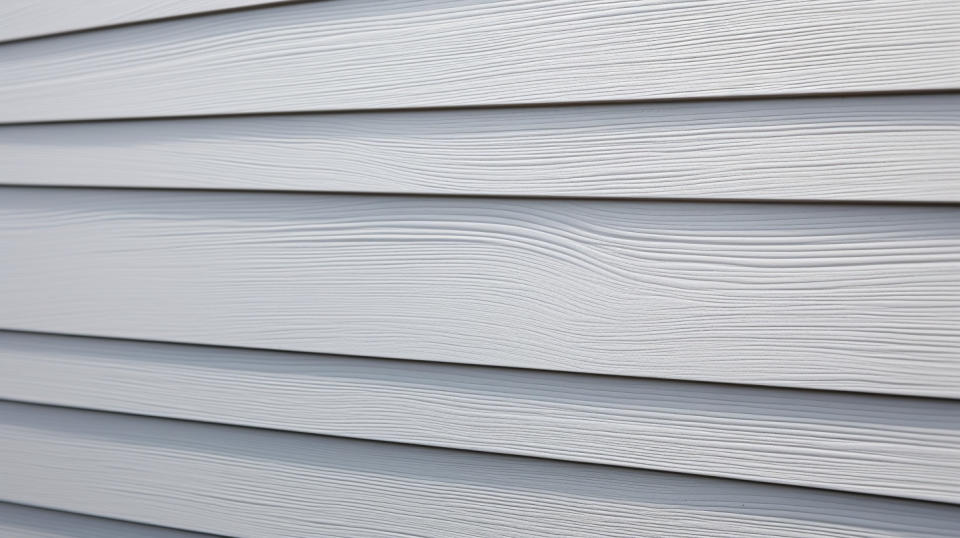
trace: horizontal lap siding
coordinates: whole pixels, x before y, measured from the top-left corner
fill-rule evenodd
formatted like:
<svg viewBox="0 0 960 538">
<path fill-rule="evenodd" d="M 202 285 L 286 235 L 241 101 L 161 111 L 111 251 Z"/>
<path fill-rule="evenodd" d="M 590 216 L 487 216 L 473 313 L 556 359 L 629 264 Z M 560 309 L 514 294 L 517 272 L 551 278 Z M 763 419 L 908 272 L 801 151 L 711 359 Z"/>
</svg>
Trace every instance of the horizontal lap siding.
<svg viewBox="0 0 960 538">
<path fill-rule="evenodd" d="M 441 364 L 0 332 L 0 398 L 211 422 L 674 471 L 945 501 L 960 501 L 960 402 L 595 376 Z"/>
<path fill-rule="evenodd" d="M 960 89 L 960 4 L 952 0 L 876 0 L 865 2 L 818 0 L 667 2 L 660 0 L 397 0 L 334 0 L 202 16 L 4 45 L 0 65 L 5 80 L 0 90 L 0 122 L 323 110 L 521 104 L 623 100 Z"/>
<path fill-rule="evenodd" d="M 121 521 L 0 502 L 0 538 L 211 538 L 211 535 L 151 526 Z"/>
<path fill-rule="evenodd" d="M 626 536 L 649 535 L 690 536 L 714 535 L 767 536 L 955 536 L 960 527 L 960 512 L 941 504 L 581 464 L 324 437 L 7 403 L 0 406 L 0 457 L 6 477 L 0 484 L 0 496 L 13 500 L 163 525 L 170 522 L 194 530 L 239 536 L 395 536 L 407 533 L 419 536 Z"/>
<path fill-rule="evenodd" d="M 0 291 L 7 305 L 0 312 L 0 328 L 27 330 L 611 374 L 956 397 L 960 370 L 955 359 L 960 335 L 960 208 L 472 199 L 418 197 L 26 188 L 7 188 L 0 200 L 0 238 L 10 255 L 0 269 Z"/>
<path fill-rule="evenodd" d="M 300 115 L 10 126 L 0 129 L 0 177 L 5 184 L 322 191 L 439 194 L 785 200 L 960 201 L 960 95 L 927 95 L 865 98 L 797 99 L 603 106 Z"/>
<path fill-rule="evenodd" d="M 303 3 L 245 0 L 95 2 L 81 9 L 60 0 L 0 5 L 0 41 L 135 22 L 128 26 L 0 44 L 0 330 L 0 341 L 0 502 L 0 527 L 0 537 L 229 535 L 422 536 L 957 536 L 959 530 L 960 460 L 960 208 L 946 206 L 725 203 L 711 201 L 958 202 L 960 80 L 960 4 L 951 0 L 802 1 L 337 0 Z"/>
<path fill-rule="evenodd" d="M 56 33 L 96 28 L 102 26 L 145 21 L 161 18 L 188 15 L 226 9 L 278 3 L 280 0 L 85 0 L 79 3 L 75 0 L 3 0 L 0 4 L 0 41 L 28 38 Z"/>
</svg>

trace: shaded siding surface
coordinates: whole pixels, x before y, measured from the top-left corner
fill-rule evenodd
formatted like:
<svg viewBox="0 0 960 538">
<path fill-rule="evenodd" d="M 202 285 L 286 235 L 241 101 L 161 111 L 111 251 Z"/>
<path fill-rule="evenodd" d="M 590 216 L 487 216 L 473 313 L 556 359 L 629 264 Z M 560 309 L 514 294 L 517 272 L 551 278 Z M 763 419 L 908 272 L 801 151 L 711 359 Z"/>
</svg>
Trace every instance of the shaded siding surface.
<svg viewBox="0 0 960 538">
<path fill-rule="evenodd" d="M 513 0 L 94 2 L 87 7 L 49 0 L 0 6 L 0 390 L 0 537 L 119 536 L 960 536 L 960 114 L 960 7 L 952 1 L 592 2 Z"/>
<path fill-rule="evenodd" d="M 0 537 L 9 538 L 185 538 L 210 538 L 214 535 L 176 530 L 168 527 L 159 527 L 101 518 L 61 511 L 50 510 L 4 502 L 0 504 Z"/>
</svg>

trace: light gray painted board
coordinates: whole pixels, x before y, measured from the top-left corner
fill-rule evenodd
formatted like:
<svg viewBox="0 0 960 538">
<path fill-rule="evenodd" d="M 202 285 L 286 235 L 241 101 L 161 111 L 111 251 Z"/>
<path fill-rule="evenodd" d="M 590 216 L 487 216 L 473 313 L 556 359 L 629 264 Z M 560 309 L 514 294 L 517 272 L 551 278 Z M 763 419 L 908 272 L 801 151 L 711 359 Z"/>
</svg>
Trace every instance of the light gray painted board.
<svg viewBox="0 0 960 538">
<path fill-rule="evenodd" d="M 84 0 L 80 2 L 73 0 L 3 0 L 0 4 L 0 41 L 20 39 L 48 34 L 168 17 L 263 4 L 278 3 L 279 0 Z"/>
<path fill-rule="evenodd" d="M 83 515 L 0 502 L 0 538 L 203 538 L 211 535 L 177 530 L 115 520 L 111 520 Z"/>
<path fill-rule="evenodd" d="M 11 44 L 0 49 L 0 70 L 5 76 L 0 91 L 0 122 L 290 111 L 515 104 L 731 96 L 953 89 L 960 87 L 960 3 L 953 0 L 869 0 L 712 0 L 708 1 L 644 0 L 334 0 L 198 17 Z"/>
<path fill-rule="evenodd" d="M 7 403 L 0 405 L 0 466 L 6 478 L 0 482 L 0 497 L 157 524 L 172 522 L 187 528 L 236 536 L 530 536 L 904 536 L 955 536 L 960 529 L 960 508 L 941 504 L 592 465 L 345 439 Z"/>
<path fill-rule="evenodd" d="M 12 126 L 0 129 L 0 178 L 7 184 L 298 190 L 407 193 L 617 197 L 667 197 L 826 200 L 960 201 L 960 95 L 928 95 L 866 98 L 800 99 L 546 108 L 450 110 Z"/>
<path fill-rule="evenodd" d="M 0 267 L 0 328 L 38 331 L 611 374 L 954 397 L 960 396 L 960 208 L 875 206 L 590 201 L 35 188 L 5 188 L 0 193 L 0 244 L 8 255 Z"/>
<path fill-rule="evenodd" d="M 595 376 L 456 365 L 0 332 L 0 398 L 49 404 L 325 434 L 721 476 L 949 502 L 960 502 L 960 402 Z"/>
</svg>

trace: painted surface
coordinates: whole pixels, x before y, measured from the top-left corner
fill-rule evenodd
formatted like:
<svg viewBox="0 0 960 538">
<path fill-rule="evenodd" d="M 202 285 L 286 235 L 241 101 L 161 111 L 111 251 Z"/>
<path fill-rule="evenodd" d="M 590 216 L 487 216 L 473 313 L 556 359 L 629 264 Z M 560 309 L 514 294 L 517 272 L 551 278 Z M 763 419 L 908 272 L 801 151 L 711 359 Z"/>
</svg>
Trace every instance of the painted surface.
<svg viewBox="0 0 960 538">
<path fill-rule="evenodd" d="M 960 340 L 960 209 L 927 207 L 481 199 L 473 198 L 8 188 L 0 202 L 0 238 L 13 255 L 0 269 L 0 293 L 7 299 L 0 326 L 12 329 L 609 374 L 950 397 L 956 397 L 960 371 L 955 352 Z"/>
<path fill-rule="evenodd" d="M 160 18 L 181 16 L 235 8 L 278 3 L 283 0 L 84 0 L 79 4 L 73 0 L 4 0 L 0 5 L 0 41 L 29 38 L 64 32 L 83 30 L 111 25 L 148 21 Z"/>
<path fill-rule="evenodd" d="M 710 475 L 951 502 L 960 500 L 960 402 L 612 377 L 402 361 L 0 332 L 0 398 L 130 413 L 368 439 Z"/>
<path fill-rule="evenodd" d="M 715 0 L 707 1 L 611 0 L 330 0 L 172 21 L 12 44 L 1 54 L 0 122 L 359 109 L 525 104 L 892 91 L 960 89 L 960 2 L 953 0 L 875 0 L 860 2 L 829 0 Z"/>
<path fill-rule="evenodd" d="M 171 524 L 236 536 L 395 536 L 403 533 L 422 536 L 636 536 L 639 528 L 649 535 L 825 536 L 850 535 L 889 536 L 955 536 L 960 526 L 960 514 L 954 508 L 938 504 L 602 466 L 327 437 L 8 403 L 0 405 L 0 459 L 23 463 L 7 469 L 0 496 L 27 503 L 40 499 L 67 509 L 159 524 Z"/>
<path fill-rule="evenodd" d="M 960 95 L 927 95 L 861 98 L 797 99 L 599 106 L 417 111 L 105 122 L 0 127 L 0 174 L 7 184 L 228 189 L 429 194 L 782 200 L 891 201 L 960 201 Z"/>
<path fill-rule="evenodd" d="M 0 502 L 0 538 L 210 538 L 212 535 L 202 534 L 83 515 Z"/>
<path fill-rule="evenodd" d="M 127 1 L 12 0 L 0 9 L 0 187 L 0 538 L 151 536 L 497 536 L 960 536 L 960 96 L 960 3 L 950 0 L 730 0 L 334 0 L 289 3 L 265 0 Z"/>
</svg>

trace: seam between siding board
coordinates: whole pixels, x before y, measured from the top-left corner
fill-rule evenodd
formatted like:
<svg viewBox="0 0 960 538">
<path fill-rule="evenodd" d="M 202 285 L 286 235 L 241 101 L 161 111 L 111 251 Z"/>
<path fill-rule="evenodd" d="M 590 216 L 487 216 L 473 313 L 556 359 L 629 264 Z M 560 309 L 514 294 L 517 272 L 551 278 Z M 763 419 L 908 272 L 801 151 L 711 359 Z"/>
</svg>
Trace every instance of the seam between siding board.
<svg viewBox="0 0 960 538">
<path fill-rule="evenodd" d="M 339 190 L 335 191 L 284 189 L 203 188 L 122 186 L 97 186 L 62 184 L 44 184 L 5 183 L 0 180 L 0 189 L 15 188 L 91 191 L 105 190 L 157 192 L 162 193 L 193 192 L 213 194 L 253 194 L 357 196 L 372 196 L 390 198 L 430 199 L 464 199 L 516 201 L 570 201 L 599 202 L 603 201 L 649 203 L 695 203 L 703 205 L 720 205 L 727 204 L 752 205 L 825 206 L 929 208 L 934 209 L 954 208 L 960 205 L 960 201 L 845 200 L 817 199 L 694 198 L 686 197 L 641 197 L 613 198 L 597 196 L 518 195 L 413 193 L 353 191 Z M 0 329 L 18 332 L 36 332 L 54 334 L 71 334 L 54 331 L 23 329 L 1 326 Z M 112 336 L 109 338 L 152 341 L 148 338 L 127 338 L 120 336 Z M 252 349 L 269 349 L 252 346 L 239 346 L 229 345 L 224 347 L 248 347 Z M 217 344 L 191 343 L 195 345 L 223 345 Z M 835 392 L 843 389 L 827 389 Z"/>
<path fill-rule="evenodd" d="M 554 109 L 621 106 L 653 106 L 658 105 L 737 102 L 746 101 L 789 101 L 798 100 L 811 101 L 823 99 L 856 99 L 937 96 L 951 96 L 960 95 L 960 89 L 912 89 L 803 93 L 725 95 L 711 96 L 667 97 L 651 99 L 627 99 L 493 104 L 426 105 L 413 107 L 367 108 L 348 108 L 325 110 L 290 110 L 251 112 L 230 112 L 202 114 L 143 116 L 103 117 L 16 121 L 0 121 L 0 128 L 30 126 L 140 122 L 159 122 L 180 120 L 231 119 L 244 118 L 370 114 L 393 114 L 459 111 L 509 110 L 521 109 Z M 311 2 L 327 0 L 303 0 Z"/>
<path fill-rule="evenodd" d="M 686 203 L 719 204 L 733 203 L 740 204 L 801 205 L 821 206 L 902 207 L 911 207 L 950 208 L 960 206 L 960 201 L 932 201 L 862 200 L 805 199 L 771 198 L 701 198 L 679 197 L 651 197 L 643 196 L 619 198 L 596 196 L 462 194 L 411 193 L 335 190 L 264 189 L 222 188 L 147 187 L 133 186 L 93 186 L 51 183 L 42 185 L 0 181 L 0 188 L 73 189 L 97 190 L 102 189 L 116 190 L 172 192 L 184 191 L 214 193 L 243 193 L 370 196 L 387 197 L 488 199 L 495 200 L 553 200 L 614 201 Z M 37 331 L 0 326 L 0 330 L 7 330 L 19 332 L 38 332 L 54 334 L 70 334 L 53 331 Z M 197 345 L 220 345 L 214 344 L 193 343 Z M 121 335 L 109 337 L 123 339 Z M 150 340 L 143 338 L 132 338 L 136 340 Z M 835 392 L 843 389 L 828 389 Z M 244 346 L 225 346 L 229 347 L 246 347 Z"/>
</svg>

